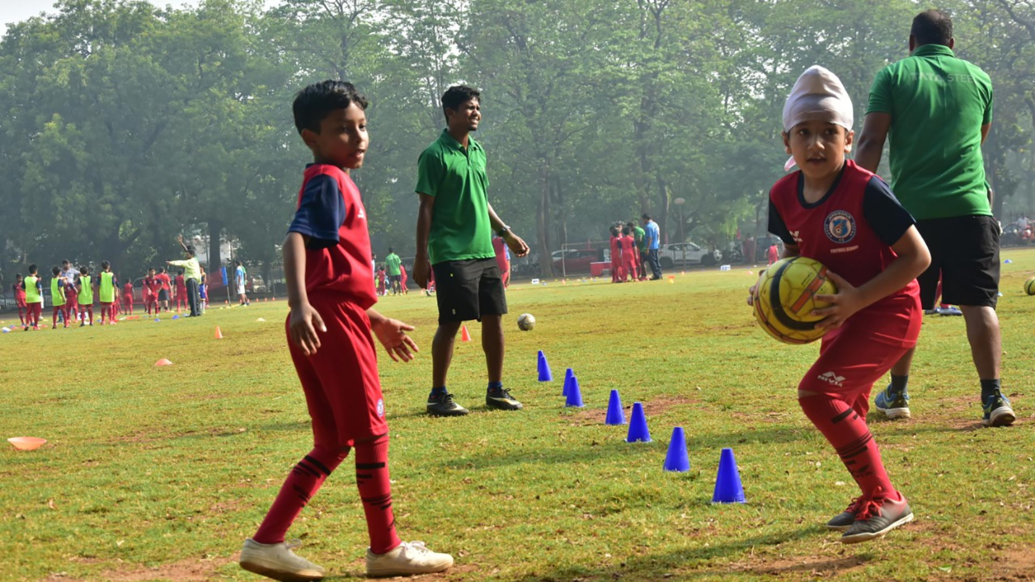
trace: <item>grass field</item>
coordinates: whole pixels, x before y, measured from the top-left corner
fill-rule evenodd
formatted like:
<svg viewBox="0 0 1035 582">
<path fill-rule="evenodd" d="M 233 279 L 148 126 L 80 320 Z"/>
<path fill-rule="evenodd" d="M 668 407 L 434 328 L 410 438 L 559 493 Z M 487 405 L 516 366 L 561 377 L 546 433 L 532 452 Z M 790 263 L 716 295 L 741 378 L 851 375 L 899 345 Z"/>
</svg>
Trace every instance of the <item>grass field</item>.
<svg viewBox="0 0 1035 582">
<path fill-rule="evenodd" d="M 415 339 L 426 351 L 406 366 L 382 357 L 382 373 L 392 434 L 391 470 L 400 535 L 454 555 L 458 564 L 440 580 L 1035 580 L 1035 398 L 1030 397 L 1035 366 L 1035 298 L 1023 295 L 1022 281 L 1035 273 L 1035 251 L 1006 251 L 1000 312 L 1004 331 L 1004 384 L 1020 420 L 1010 429 L 981 429 L 978 389 L 961 318 L 927 318 L 911 383 L 913 420 L 891 423 L 869 416 L 892 479 L 909 498 L 918 519 L 879 542 L 843 547 L 821 526 L 858 492 L 836 455 L 798 409 L 795 388 L 818 346 L 780 346 L 756 327 L 743 298 L 754 278 L 743 269 L 678 274 L 674 284 L 551 283 L 547 286 L 517 285 L 509 293 L 507 384 L 527 408 L 519 413 L 490 412 L 484 409 L 484 367 L 477 326 L 470 327 L 475 342 L 458 344 L 449 388 L 473 413 L 464 419 L 432 419 L 422 414 L 430 380 L 430 343 L 435 321 L 434 299 L 416 295 L 384 298 L 379 309 L 416 325 Z M 201 320 L 128 321 L 118 326 L 0 335 L 1 436 L 42 436 L 50 443 L 33 453 L 0 447 L 0 580 L 259 580 L 236 567 L 236 554 L 263 516 L 289 469 L 312 445 L 304 401 L 286 350 L 282 326 L 285 302 L 211 311 Z M 367 539 L 349 459 L 330 479 L 289 534 L 306 542 L 300 554 L 327 567 L 334 580 L 360 577 Z M 654 443 L 626 444 L 624 428 L 603 425 L 609 389 L 619 388 L 625 407 L 644 402 Z M 721 447 L 734 448 L 749 503 L 718 507 L 710 502 Z M 692 472 L 663 473 L 662 465 L 673 426 L 686 427 Z M 576 369 L 587 407 L 564 409 L 560 383 L 566 366 Z M 557 379 L 552 383 L 536 382 L 536 355 L 544 349 Z M 535 313 L 539 326 L 527 334 L 513 323 L 521 312 Z M 174 366 L 155 369 L 158 358 L 169 358 Z M 212 339 L 218 324 L 226 339 Z"/>
</svg>

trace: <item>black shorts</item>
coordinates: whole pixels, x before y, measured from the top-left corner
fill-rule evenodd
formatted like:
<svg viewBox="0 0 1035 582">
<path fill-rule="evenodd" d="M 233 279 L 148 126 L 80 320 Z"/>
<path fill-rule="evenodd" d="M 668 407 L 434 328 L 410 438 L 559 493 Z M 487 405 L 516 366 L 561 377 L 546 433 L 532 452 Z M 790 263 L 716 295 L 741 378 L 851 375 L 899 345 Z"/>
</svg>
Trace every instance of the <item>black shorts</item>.
<svg viewBox="0 0 1035 582">
<path fill-rule="evenodd" d="M 392 283 L 400 283 L 401 285 L 401 279 L 402 281 L 401 275 L 391 275 L 389 278 Z"/>
<path fill-rule="evenodd" d="M 158 300 L 161 301 L 168 301 L 169 299 L 169 293 L 166 289 L 161 289 L 159 292 L 158 296 Z"/>
<path fill-rule="evenodd" d="M 1000 232 L 998 222 L 991 216 L 965 216 L 917 221 L 917 228 L 930 250 L 932 261 L 930 266 L 918 279 L 923 309 L 933 309 L 935 305 L 939 276 L 942 282 L 942 302 L 951 305 L 995 307 L 997 303 L 1000 273 Z"/>
<path fill-rule="evenodd" d="M 487 258 L 439 263 L 433 266 L 440 323 L 480 320 L 484 315 L 502 315 L 508 313 L 502 277 L 495 258 Z"/>
</svg>

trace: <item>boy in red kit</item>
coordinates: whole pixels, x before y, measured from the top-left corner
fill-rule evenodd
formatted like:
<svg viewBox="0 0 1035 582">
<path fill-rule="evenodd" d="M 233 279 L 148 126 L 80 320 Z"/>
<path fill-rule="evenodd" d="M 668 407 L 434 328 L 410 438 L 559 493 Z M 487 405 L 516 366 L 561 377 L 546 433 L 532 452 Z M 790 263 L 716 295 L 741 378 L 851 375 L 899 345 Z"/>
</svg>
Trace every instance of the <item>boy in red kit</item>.
<svg viewBox="0 0 1035 582">
<path fill-rule="evenodd" d="M 160 267 L 155 277 L 157 289 L 157 294 L 158 308 L 164 311 L 170 311 L 171 280 L 164 267 Z"/>
<path fill-rule="evenodd" d="M 181 305 L 185 310 L 187 307 L 187 289 L 183 271 L 181 268 L 178 272 L 175 278 L 175 299 L 176 311 L 180 313 Z"/>
<path fill-rule="evenodd" d="M 157 294 L 158 283 L 155 277 L 155 268 L 149 268 L 147 276 L 143 281 L 143 289 L 142 293 L 144 300 L 145 308 L 149 316 L 154 308 L 154 314 L 158 315 Z"/>
<path fill-rule="evenodd" d="M 833 446 L 862 492 L 843 512 L 828 522 L 828 529 L 842 531 L 843 544 L 873 540 L 914 518 L 905 497 L 892 486 L 877 446 L 865 420 L 871 387 L 917 342 L 922 316 L 916 277 L 927 268 L 931 257 L 910 216 L 880 178 L 845 159 L 854 139 L 852 103 L 839 79 L 826 69 L 814 65 L 799 77 L 783 109 L 784 144 L 801 170 L 783 177 L 770 191 L 769 230 L 785 242 L 784 257 L 804 256 L 822 262 L 839 289 L 837 295 L 819 295 L 816 299 L 833 304 L 814 313 L 825 318 L 817 325 L 830 330 L 823 338 L 819 357 L 798 386 L 798 401 L 805 414 Z"/>
<path fill-rule="evenodd" d="M 406 270 L 405 265 L 400 264 L 401 290 L 403 294 L 408 294 L 408 289 L 407 285 L 408 281 L 408 276 Z"/>
<path fill-rule="evenodd" d="M 21 324 L 23 327 L 27 326 L 27 313 L 26 292 L 23 286 L 23 277 L 20 273 L 16 275 L 16 279 L 13 287 L 14 295 L 18 311 Z"/>
<path fill-rule="evenodd" d="M 622 281 L 625 282 L 630 276 L 633 282 L 637 281 L 636 273 L 635 244 L 631 229 L 626 226 L 622 230 L 622 235 L 619 240 L 621 249 L 622 259 Z"/>
<path fill-rule="evenodd" d="M 123 290 L 123 313 L 127 315 L 133 315 L 134 291 L 132 280 L 125 283 Z"/>
<path fill-rule="evenodd" d="M 618 227 L 612 226 L 610 230 L 611 235 L 610 244 L 612 282 L 616 283 L 624 280 L 624 275 L 622 271 L 622 263 L 619 232 Z"/>
<path fill-rule="evenodd" d="M 314 163 L 306 167 L 295 214 L 282 250 L 290 311 L 286 324 L 289 350 L 304 390 L 312 422 L 315 447 L 295 466 L 255 536 L 245 542 L 239 562 L 244 569 L 280 580 L 317 580 L 323 578 L 325 569 L 295 555 L 284 541 L 287 529 L 327 478 L 354 447 L 357 482 L 370 536 L 366 562 L 367 576 L 390 576 L 444 571 L 453 564 L 452 556 L 431 552 L 421 542 L 402 543 L 396 535 L 387 462 L 388 436 L 372 331 L 394 360 L 409 361 L 418 347 L 406 334 L 413 327 L 376 313 L 367 218 L 358 190 L 347 172 L 362 165 L 368 141 L 365 114 L 366 100 L 349 82 L 327 81 L 303 88 L 293 103 L 296 127 L 314 156 Z"/>
<path fill-rule="evenodd" d="M 66 308 L 66 317 L 72 321 L 68 322 L 71 324 L 79 320 L 79 311 L 78 292 L 74 280 L 67 277 L 64 280 L 65 286 Z"/>
<path fill-rule="evenodd" d="M 778 246 L 774 243 L 769 247 L 767 252 L 768 258 L 768 265 L 770 266 L 779 260 L 780 260 Z"/>
</svg>

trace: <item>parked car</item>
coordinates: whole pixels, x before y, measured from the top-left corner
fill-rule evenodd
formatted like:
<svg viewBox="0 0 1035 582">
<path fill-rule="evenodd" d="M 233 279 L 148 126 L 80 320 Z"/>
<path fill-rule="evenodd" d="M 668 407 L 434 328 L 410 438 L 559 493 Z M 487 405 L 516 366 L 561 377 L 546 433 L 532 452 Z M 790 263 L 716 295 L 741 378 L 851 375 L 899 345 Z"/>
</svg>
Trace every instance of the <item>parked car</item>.
<svg viewBox="0 0 1035 582">
<path fill-rule="evenodd" d="M 553 267 L 555 274 L 587 273 L 591 272 L 591 263 L 603 261 L 603 255 L 602 251 L 589 249 L 580 250 L 570 249 L 566 251 L 556 251 L 552 253 L 553 259 Z"/>
<path fill-rule="evenodd" d="M 662 245 L 659 251 L 659 261 L 663 269 L 669 269 L 677 265 L 685 267 L 691 265 L 714 266 L 722 260 L 722 253 L 718 250 L 711 251 L 703 249 L 696 244 L 691 242 Z"/>
</svg>

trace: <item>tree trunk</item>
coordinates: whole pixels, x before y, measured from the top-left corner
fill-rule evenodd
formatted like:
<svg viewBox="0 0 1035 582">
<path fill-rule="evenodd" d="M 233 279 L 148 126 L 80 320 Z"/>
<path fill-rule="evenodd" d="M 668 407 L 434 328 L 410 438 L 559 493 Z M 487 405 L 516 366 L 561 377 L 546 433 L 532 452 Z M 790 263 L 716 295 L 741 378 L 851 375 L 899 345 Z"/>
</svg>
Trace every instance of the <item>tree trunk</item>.
<svg viewBox="0 0 1035 582">
<path fill-rule="evenodd" d="M 221 267 L 220 246 L 221 235 L 224 228 L 224 222 L 221 220 L 215 220 L 211 219 L 208 221 L 209 233 L 209 241 L 208 264 L 206 268 L 206 272 L 211 273 L 217 270 Z"/>
<path fill-rule="evenodd" d="M 667 184 L 660 175 L 655 177 L 658 190 L 658 199 L 659 205 L 658 216 L 656 220 L 661 230 L 661 241 L 666 242 L 670 240 L 667 221 L 669 210 L 669 194 Z"/>
<path fill-rule="evenodd" d="M 550 194 L 549 181 L 549 169 L 547 163 L 541 158 L 539 186 L 540 192 L 537 208 L 536 220 L 540 268 L 540 277 L 553 277 L 552 255 L 549 238 L 549 198 Z"/>
</svg>

